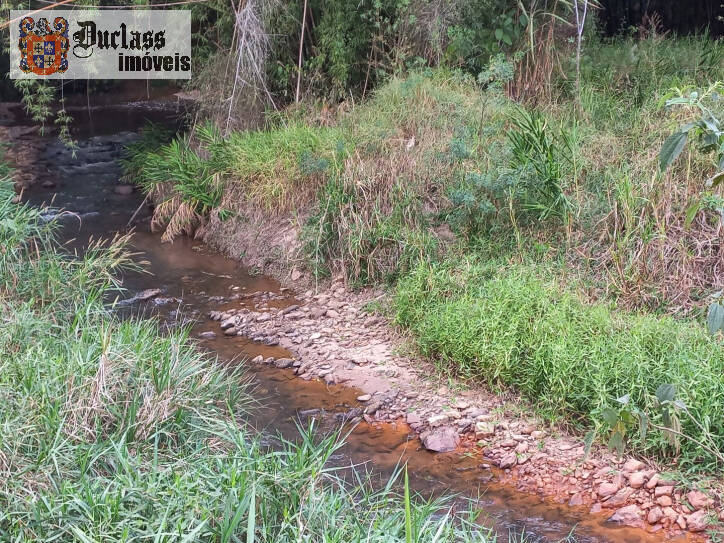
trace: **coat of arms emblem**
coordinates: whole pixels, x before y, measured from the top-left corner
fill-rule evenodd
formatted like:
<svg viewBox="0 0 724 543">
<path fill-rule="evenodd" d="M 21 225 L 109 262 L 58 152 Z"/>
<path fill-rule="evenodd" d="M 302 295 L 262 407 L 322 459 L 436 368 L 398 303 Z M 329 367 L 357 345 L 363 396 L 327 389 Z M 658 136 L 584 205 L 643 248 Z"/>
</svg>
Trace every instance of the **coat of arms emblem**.
<svg viewBox="0 0 724 543">
<path fill-rule="evenodd" d="M 57 72 L 64 73 L 68 68 L 68 62 L 67 53 L 69 49 L 68 26 L 67 20 L 62 17 L 56 17 L 53 22 L 52 30 L 47 19 L 41 17 L 37 22 L 31 17 L 24 17 L 20 23 L 20 36 L 18 45 L 21 55 L 19 67 L 25 73 L 34 73 L 38 75 L 49 75 Z"/>
</svg>

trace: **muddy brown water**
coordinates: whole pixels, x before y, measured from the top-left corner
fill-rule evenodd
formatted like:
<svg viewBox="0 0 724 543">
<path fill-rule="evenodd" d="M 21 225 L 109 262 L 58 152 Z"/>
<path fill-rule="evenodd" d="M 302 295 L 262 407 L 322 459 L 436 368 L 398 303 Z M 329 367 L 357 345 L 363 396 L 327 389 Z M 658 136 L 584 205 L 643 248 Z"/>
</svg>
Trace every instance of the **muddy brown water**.
<svg viewBox="0 0 724 543">
<path fill-rule="evenodd" d="M 218 325 L 206 319 L 207 311 L 238 307 L 252 302 L 243 295 L 259 291 L 281 292 L 275 279 L 252 274 L 236 261 L 220 256 L 199 242 L 184 237 L 171 244 L 162 244 L 159 235 L 150 232 L 149 213 L 139 192 L 123 196 L 114 192 L 122 171 L 117 161 L 123 146 L 136 136 L 128 130 L 137 130 L 147 120 L 174 125 L 181 110 L 175 100 L 137 101 L 91 108 L 77 124 L 79 147 L 75 156 L 55 139 L 33 136 L 39 180 L 25 195 L 33 205 L 44 206 L 47 218 L 58 216 L 62 226 L 59 236 L 71 250 L 82 250 L 91 238 L 107 238 L 124 231 L 133 212 L 142 206 L 133 227 L 131 246 L 137 262 L 144 264 L 146 272 L 123 275 L 124 299 L 148 288 L 162 289 L 161 298 L 127 305 L 123 313 L 157 317 L 166 324 L 191 323 L 194 336 L 204 331 L 219 332 Z M 662 539 L 639 530 L 615 526 L 605 521 L 605 517 L 588 515 L 587 509 L 573 508 L 519 492 L 499 482 L 496 473 L 482 466 L 484 459 L 463 453 L 435 454 L 425 451 L 404 424 L 360 425 L 342 430 L 352 432 L 334 461 L 342 470 L 353 464 L 363 468 L 382 484 L 398 466 L 407 463 L 413 488 L 426 496 L 453 493 L 482 511 L 483 522 L 504 538 L 511 534 L 525 534 L 530 540 L 555 541 L 571 537 L 578 541 L 646 542 Z M 200 346 L 219 358 L 220 363 L 243 365 L 255 385 L 253 393 L 258 403 L 253 412 L 253 424 L 268 436 L 280 434 L 292 440 L 297 435 L 297 425 L 312 415 L 320 421 L 322 430 L 332 431 L 341 424 L 334 416 L 357 406 L 358 389 L 297 379 L 290 370 L 280 370 L 247 362 L 255 356 L 290 356 L 284 349 L 258 344 L 248 339 L 219 335 L 211 340 L 200 340 Z M 29 124 L 17 109 L 10 123 Z M 294 303 L 293 293 L 285 293 L 283 303 Z M 43 187 L 43 181 L 52 181 L 55 185 Z"/>
</svg>

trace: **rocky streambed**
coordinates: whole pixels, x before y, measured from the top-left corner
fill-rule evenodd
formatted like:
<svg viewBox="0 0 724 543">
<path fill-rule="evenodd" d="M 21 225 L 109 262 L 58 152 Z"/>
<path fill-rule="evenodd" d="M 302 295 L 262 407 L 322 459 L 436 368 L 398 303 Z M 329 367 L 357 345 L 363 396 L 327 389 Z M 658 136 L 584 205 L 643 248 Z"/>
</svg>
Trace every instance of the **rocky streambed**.
<svg viewBox="0 0 724 543">
<path fill-rule="evenodd" d="M 584 446 L 581 437 L 570 436 L 531 417 L 519 398 L 494 395 L 486 391 L 442 384 L 429 362 L 402 354 L 408 351 L 405 339 L 399 336 L 384 318 L 367 310 L 371 303 L 384 299 L 385 294 L 374 290 L 350 293 L 340 280 L 319 292 L 311 290 L 298 294 L 291 305 L 278 305 L 286 296 L 272 292 L 254 292 L 234 295 L 219 308 L 208 313 L 208 318 L 218 323 L 218 334 L 226 336 L 245 336 L 260 344 L 283 347 L 290 355 L 279 357 L 256 355 L 251 362 L 291 371 L 302 380 L 318 379 L 329 385 L 342 384 L 360 389 L 357 405 L 349 410 L 348 420 L 372 423 L 404 423 L 417 435 L 425 449 L 436 452 L 466 452 L 478 456 L 485 467 L 492 466 L 499 469 L 499 477 L 519 490 L 548 497 L 574 507 L 587 507 L 591 513 L 604 516 L 610 521 L 672 536 L 686 532 L 703 533 L 715 529 L 724 516 L 720 497 L 713 491 L 708 493 L 678 485 L 654 467 L 634 458 L 620 459 L 600 447 L 584 459 Z"/>
</svg>

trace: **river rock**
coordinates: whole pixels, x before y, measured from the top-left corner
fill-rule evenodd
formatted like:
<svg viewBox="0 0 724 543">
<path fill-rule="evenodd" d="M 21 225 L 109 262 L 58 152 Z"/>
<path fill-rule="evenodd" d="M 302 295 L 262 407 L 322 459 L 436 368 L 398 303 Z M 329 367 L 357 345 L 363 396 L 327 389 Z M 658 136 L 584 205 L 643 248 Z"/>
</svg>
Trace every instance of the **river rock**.
<svg viewBox="0 0 724 543">
<path fill-rule="evenodd" d="M 656 503 L 661 506 L 664 507 L 670 507 L 673 503 L 673 501 L 671 497 L 667 495 L 662 495 L 656 499 Z"/>
<path fill-rule="evenodd" d="M 250 361 L 253 363 L 261 363 L 264 361 L 264 357 L 261 355 L 257 355 Z"/>
<path fill-rule="evenodd" d="M 459 443 L 459 436 L 456 430 L 449 426 L 444 426 L 425 433 L 422 438 L 423 446 L 428 450 L 435 452 L 447 452 L 455 450 Z"/>
<path fill-rule="evenodd" d="M 646 481 L 646 473 L 641 471 L 636 471 L 638 472 L 630 473 L 628 481 L 630 486 L 635 489 L 638 489 L 642 487 Z"/>
<path fill-rule="evenodd" d="M 705 493 L 700 491 L 694 490 L 686 494 L 686 498 L 690 505 L 696 510 L 704 509 L 712 504 L 712 499 L 708 497 Z"/>
<path fill-rule="evenodd" d="M 281 369 L 285 369 L 293 365 L 294 361 L 293 359 L 289 358 L 279 358 L 274 361 L 274 366 L 277 368 Z"/>
<path fill-rule="evenodd" d="M 630 504 L 617 510 L 608 520 L 612 522 L 629 526 L 640 526 L 643 524 L 641 518 L 641 512 L 638 506 L 634 504 Z"/>
<path fill-rule="evenodd" d="M 709 523 L 707 513 L 705 510 L 699 510 L 687 516 L 686 520 L 689 530 L 693 532 L 699 532 L 703 531 L 707 528 Z"/>
<path fill-rule="evenodd" d="M 444 414 L 440 414 L 432 416 L 428 420 L 428 425 L 434 428 L 446 424 L 449 420 L 448 416 Z"/>
<path fill-rule="evenodd" d="M 228 336 L 236 335 L 238 330 L 234 326 L 227 328 L 224 330 L 224 334 Z"/>
<path fill-rule="evenodd" d="M 599 497 L 604 498 L 612 495 L 619 490 L 619 484 L 615 482 L 603 482 L 599 487 L 597 492 L 598 492 Z"/>
<path fill-rule="evenodd" d="M 216 336 L 215 332 L 211 331 L 204 331 L 199 334 L 199 337 L 203 339 L 214 339 Z"/>
<path fill-rule="evenodd" d="M 506 454 L 500 459 L 499 466 L 502 469 L 508 469 L 513 467 L 517 464 L 518 460 L 517 456 L 516 456 L 515 452 L 511 452 Z"/>
<path fill-rule="evenodd" d="M 655 497 L 664 496 L 671 496 L 673 493 L 674 486 L 659 486 L 655 489 L 654 493 Z"/>
<path fill-rule="evenodd" d="M 371 399 L 371 395 L 369 394 L 364 394 L 357 397 L 356 400 L 360 402 L 366 402 L 370 400 Z"/>
<path fill-rule="evenodd" d="M 475 427 L 475 435 L 476 439 L 482 439 L 486 438 L 491 437 L 495 434 L 495 425 L 490 422 L 484 422 L 476 422 Z"/>
<path fill-rule="evenodd" d="M 634 491 L 634 489 L 627 487 L 620 490 L 605 502 L 604 507 L 609 508 L 616 508 L 621 506 L 625 504 L 628 500 L 631 495 Z"/>
<path fill-rule="evenodd" d="M 647 466 L 642 462 L 633 458 L 626 461 L 621 470 L 626 473 L 631 473 L 643 470 Z"/>
<path fill-rule="evenodd" d="M 129 195 L 133 193 L 134 189 L 135 188 L 131 185 L 126 184 L 122 185 L 118 185 L 114 187 L 114 193 L 118 194 L 119 195 Z"/>
<path fill-rule="evenodd" d="M 652 508 L 649 512 L 647 516 L 647 522 L 650 524 L 656 524 L 664 517 L 664 513 L 660 507 L 657 506 Z"/>
</svg>

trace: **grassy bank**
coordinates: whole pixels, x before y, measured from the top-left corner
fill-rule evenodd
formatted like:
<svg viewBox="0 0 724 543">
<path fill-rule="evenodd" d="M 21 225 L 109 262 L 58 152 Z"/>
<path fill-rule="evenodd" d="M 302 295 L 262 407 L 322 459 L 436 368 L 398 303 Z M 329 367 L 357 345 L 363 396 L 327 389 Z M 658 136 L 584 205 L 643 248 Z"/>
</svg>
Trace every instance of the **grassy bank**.
<svg viewBox="0 0 724 543">
<path fill-rule="evenodd" d="M 248 206 L 265 209 L 270 221 L 282 220 L 297 226 L 298 252 L 292 256 L 318 278 L 342 273 L 352 286 L 385 282 L 396 285 L 398 323 L 412 330 L 419 346 L 447 369 L 484 381 L 517 388 L 550 414 L 564 415 L 588 426 L 611 416 L 606 407 L 620 409 L 614 399 L 626 394 L 658 424 L 662 408 L 652 400 L 660 384 L 674 384 L 690 414 L 669 403 L 688 436 L 724 447 L 719 401 L 722 392 L 720 342 L 705 336 L 702 316 L 715 293 L 724 287 L 721 265 L 721 189 L 706 182 L 719 169 L 717 152 L 704 152 L 694 139 L 668 168 L 660 168 L 660 151 L 668 137 L 686 123 L 698 120 L 703 106 L 720 118 L 722 103 L 710 90 L 721 73 L 724 47 L 706 37 L 664 37 L 652 32 L 644 38 L 600 39 L 591 34 L 581 68 L 580 94 L 576 96 L 570 67 L 564 62 L 553 72 L 545 93 L 522 104 L 508 98 L 521 88 L 519 65 L 499 55 L 476 76 L 440 67 L 391 78 L 362 103 L 327 107 L 297 106 L 270 117 L 265 129 L 224 135 L 207 127 L 190 136 L 185 147 L 211 172 L 220 196 L 212 211 L 187 195 L 197 176 L 183 182 L 172 145 L 136 148 L 128 171 L 158 196 L 157 223 L 170 225 L 169 239 L 181 231 L 228 234 L 227 249 L 238 254 L 244 249 L 233 245 L 233 231 L 249 227 Z M 687 439 L 665 441 L 657 430 L 644 439 L 632 437 L 633 424 L 627 424 L 627 438 L 638 449 L 665 459 L 676 455 L 679 446 L 686 464 L 713 458 Z M 180 229 L 166 210 L 193 207 L 193 218 Z M 669 98 L 679 97 L 684 106 L 665 107 Z M 457 284 L 461 276 L 471 283 L 465 288 Z"/>
<path fill-rule="evenodd" d="M 421 352 L 433 359 L 441 371 L 451 371 L 494 387 L 511 387 L 523 393 L 543 414 L 565 418 L 584 427 L 605 423 L 604 410 L 617 406 L 616 399 L 629 395 L 630 403 L 647 412 L 650 424 L 665 425 L 655 394 L 661 384 L 674 384 L 681 407 L 675 410 L 683 432 L 704 443 L 714 442 L 720 450 L 724 447 L 724 383 L 721 377 L 724 370 L 724 352 L 719 341 L 711 338 L 699 324 L 678 322 L 671 318 L 622 312 L 603 304 L 589 305 L 534 267 L 505 262 L 470 259 L 461 263 L 422 265 L 399 283 L 394 302 L 396 321 L 411 331 Z M 664 458 L 678 454 L 665 432 L 650 430 L 643 440 L 636 424 L 628 429 L 631 445 L 641 452 Z M 692 440 L 679 439 L 681 468 L 701 467 L 716 460 Z"/>
<path fill-rule="evenodd" d="M 0 538 L 4 541 L 269 541 L 405 541 L 486 540 L 465 519 L 439 515 L 443 502 L 407 501 L 389 488 L 375 490 L 365 481 L 345 486 L 325 464 L 339 445 L 336 437 L 315 437 L 312 430 L 303 430 L 297 443 L 284 442 L 274 451 L 263 446 L 241 418 L 250 401 L 239 372 L 230 372 L 196 349 L 183 329 L 161 335 L 156 321 L 119 320 L 102 301 L 117 288 L 113 276 L 130 262 L 121 240 L 96 246 L 79 258 L 66 254 L 53 239 L 54 225 L 43 222 L 36 210 L 13 203 L 8 169 L 3 166 L 0 188 L 0 448 Z"/>
</svg>

